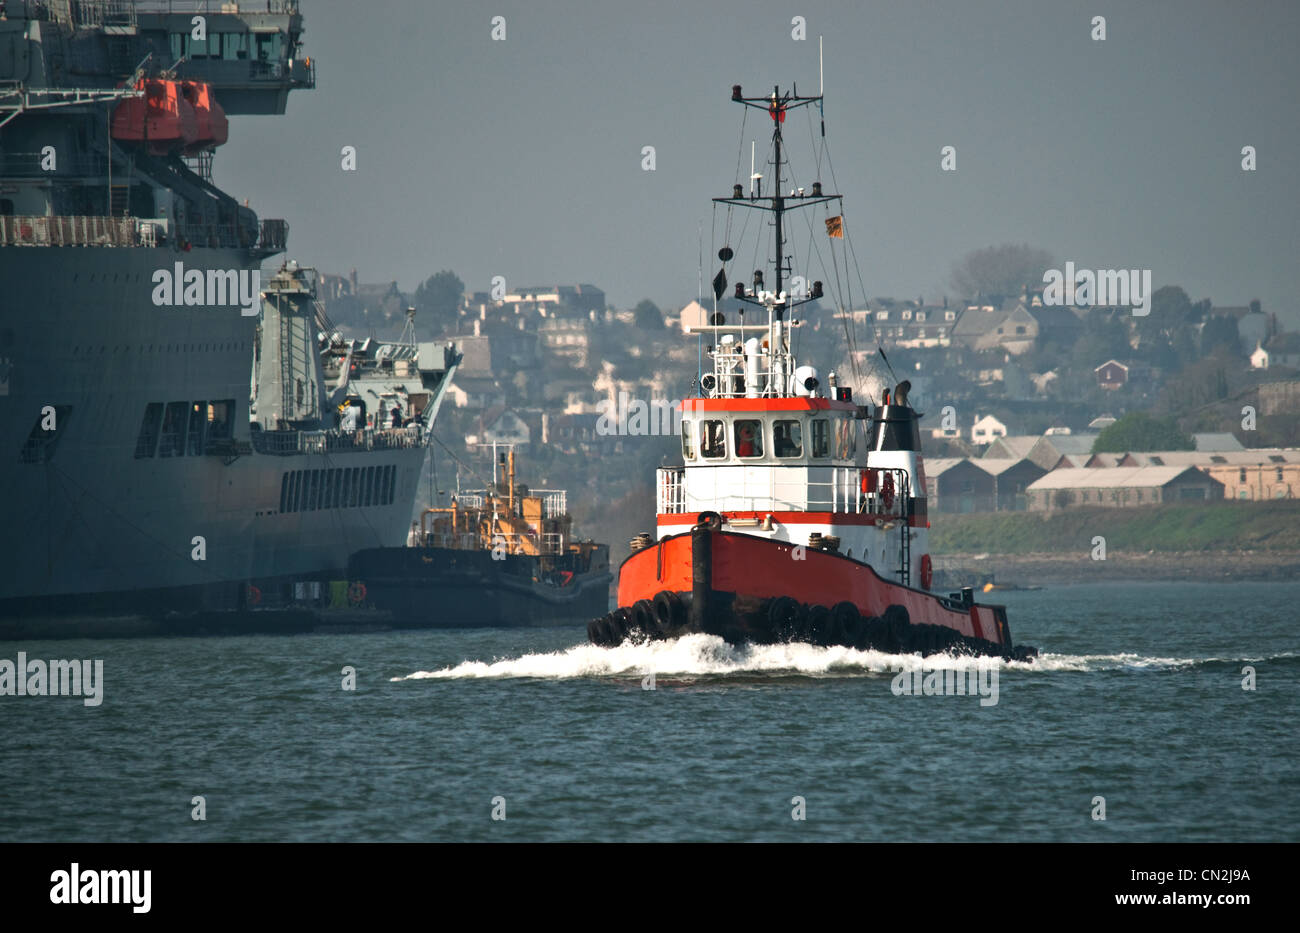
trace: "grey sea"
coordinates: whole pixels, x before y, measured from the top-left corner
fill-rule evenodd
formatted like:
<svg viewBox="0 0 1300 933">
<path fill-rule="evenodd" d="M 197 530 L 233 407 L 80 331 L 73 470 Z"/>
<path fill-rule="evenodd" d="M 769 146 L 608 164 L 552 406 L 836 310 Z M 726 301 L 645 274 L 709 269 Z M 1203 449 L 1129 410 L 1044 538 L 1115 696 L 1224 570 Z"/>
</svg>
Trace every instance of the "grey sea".
<svg viewBox="0 0 1300 933">
<path fill-rule="evenodd" d="M 1014 635 L 1044 652 L 1035 664 L 996 664 L 997 695 L 897 695 L 921 659 L 797 645 L 737 648 L 704 636 L 610 649 L 589 646 L 582 628 L 0 643 L 0 658 L 103 659 L 103 697 L 98 707 L 71 696 L 0 696 L 0 841 L 21 841 L 1278 841 L 1300 839 L 1300 778 L 1295 734 L 1300 717 L 1300 583 L 1081 586 L 989 595 L 1007 604 Z M 970 673 L 972 659 L 947 659 L 938 665 Z M 355 668 L 355 689 L 345 689 L 346 667 Z"/>
</svg>

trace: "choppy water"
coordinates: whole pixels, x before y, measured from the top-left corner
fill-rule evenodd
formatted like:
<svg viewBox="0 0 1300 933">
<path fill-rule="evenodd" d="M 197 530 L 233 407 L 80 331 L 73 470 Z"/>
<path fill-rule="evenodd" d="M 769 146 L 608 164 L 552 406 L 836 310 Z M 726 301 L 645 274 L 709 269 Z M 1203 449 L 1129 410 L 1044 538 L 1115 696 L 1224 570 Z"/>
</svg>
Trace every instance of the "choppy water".
<svg viewBox="0 0 1300 933">
<path fill-rule="evenodd" d="M 1300 835 L 1300 780 L 1295 741 L 1300 714 L 1300 583 L 1279 584 L 1079 586 L 1003 595 L 1016 638 L 1044 650 L 1038 663 L 998 665 L 998 703 L 984 706 L 978 696 L 895 696 L 893 664 L 915 667 L 920 659 L 804 646 L 735 649 L 709 637 L 605 650 L 587 645 L 581 628 L 346 635 L 0 643 L 0 658 L 103 658 L 104 702 L 94 709 L 71 697 L 0 697 L 0 840 L 1296 840 Z M 194 795 L 205 797 L 207 821 L 191 820 Z M 341 690 L 345 665 L 356 667 L 356 691 Z M 1242 690 L 1243 667 L 1256 669 L 1257 690 Z M 1096 796 L 1106 798 L 1106 821 L 1091 820 Z M 792 820 L 793 797 L 804 798 L 806 820 Z M 495 797 L 503 797 L 506 820 L 492 820 Z"/>
</svg>

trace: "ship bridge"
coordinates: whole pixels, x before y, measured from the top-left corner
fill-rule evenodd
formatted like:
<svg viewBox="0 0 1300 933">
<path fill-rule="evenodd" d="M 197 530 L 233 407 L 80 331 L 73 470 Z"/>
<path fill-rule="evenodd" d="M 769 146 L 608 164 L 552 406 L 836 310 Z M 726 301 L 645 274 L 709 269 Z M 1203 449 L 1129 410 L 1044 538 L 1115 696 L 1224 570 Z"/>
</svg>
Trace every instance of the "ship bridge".
<svg viewBox="0 0 1300 933">
<path fill-rule="evenodd" d="M 194 0 L 142 0 L 134 5 L 137 30 L 155 42 L 164 37 L 180 77 L 206 82 L 213 87 L 225 111 L 231 114 L 284 114 L 290 90 L 315 88 L 315 64 L 310 57 L 299 55 L 303 22 L 296 0 L 275 0 L 254 4 L 225 3 L 217 4 Z M 202 40 L 193 37 L 195 15 L 205 17 L 206 35 Z"/>
<path fill-rule="evenodd" d="M 683 466 L 659 470 L 658 514 L 693 516 L 704 510 L 751 512 L 858 512 L 861 507 L 858 456 L 859 410 L 851 401 L 804 397 L 754 399 L 725 397 L 683 400 L 680 432 Z"/>
<path fill-rule="evenodd" d="M 195 0 L 10 0 L 0 13 L 0 123 L 6 138 L 0 157 L 0 246 L 236 247 L 261 258 L 285 250 L 288 224 L 279 219 L 263 219 L 212 184 L 212 151 L 226 141 L 226 114 L 284 114 L 289 90 L 315 87 L 315 64 L 301 53 L 303 19 L 296 0 L 260 0 L 254 4 Z"/>
</svg>

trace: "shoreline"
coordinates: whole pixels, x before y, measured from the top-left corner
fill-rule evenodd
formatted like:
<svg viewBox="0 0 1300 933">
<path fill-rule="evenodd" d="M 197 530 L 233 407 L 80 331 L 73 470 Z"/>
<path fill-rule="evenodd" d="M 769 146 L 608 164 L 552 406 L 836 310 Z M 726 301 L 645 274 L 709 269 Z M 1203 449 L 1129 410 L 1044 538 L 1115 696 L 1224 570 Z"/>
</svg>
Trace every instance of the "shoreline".
<svg viewBox="0 0 1300 933">
<path fill-rule="evenodd" d="M 1200 581 L 1204 582 L 1283 581 L 1300 579 L 1300 551 L 1252 551 L 1133 552 L 1111 551 L 1105 560 L 1093 560 L 1088 552 L 1076 553 L 1045 552 L 1021 554 L 955 554 L 935 555 L 936 575 L 942 568 L 944 575 L 990 577 L 1000 584 L 1022 586 L 1129 581 Z"/>
</svg>

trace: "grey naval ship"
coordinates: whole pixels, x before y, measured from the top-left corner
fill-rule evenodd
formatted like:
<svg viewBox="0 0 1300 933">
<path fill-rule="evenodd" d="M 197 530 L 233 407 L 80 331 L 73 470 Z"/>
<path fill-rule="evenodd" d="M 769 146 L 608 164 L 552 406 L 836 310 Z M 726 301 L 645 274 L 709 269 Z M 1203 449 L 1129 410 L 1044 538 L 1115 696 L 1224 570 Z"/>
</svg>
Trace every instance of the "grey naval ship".
<svg viewBox="0 0 1300 933">
<path fill-rule="evenodd" d="M 315 86 L 315 65 L 301 50 L 302 15 L 293 0 L 239 4 L 98 0 L 9 0 L 0 4 L 0 472 L 6 499 L 0 582 L 0 637 L 276 629 L 273 610 L 320 604 L 321 588 L 337 587 L 353 551 L 404 544 L 433 421 L 460 359 L 450 344 L 415 343 L 412 320 L 398 343 L 346 340 L 329 324 L 315 298 L 313 270 L 273 258 L 286 251 L 287 223 L 258 216 L 212 183 L 212 151 L 227 138 L 227 115 L 284 114 L 289 91 Z"/>
</svg>

